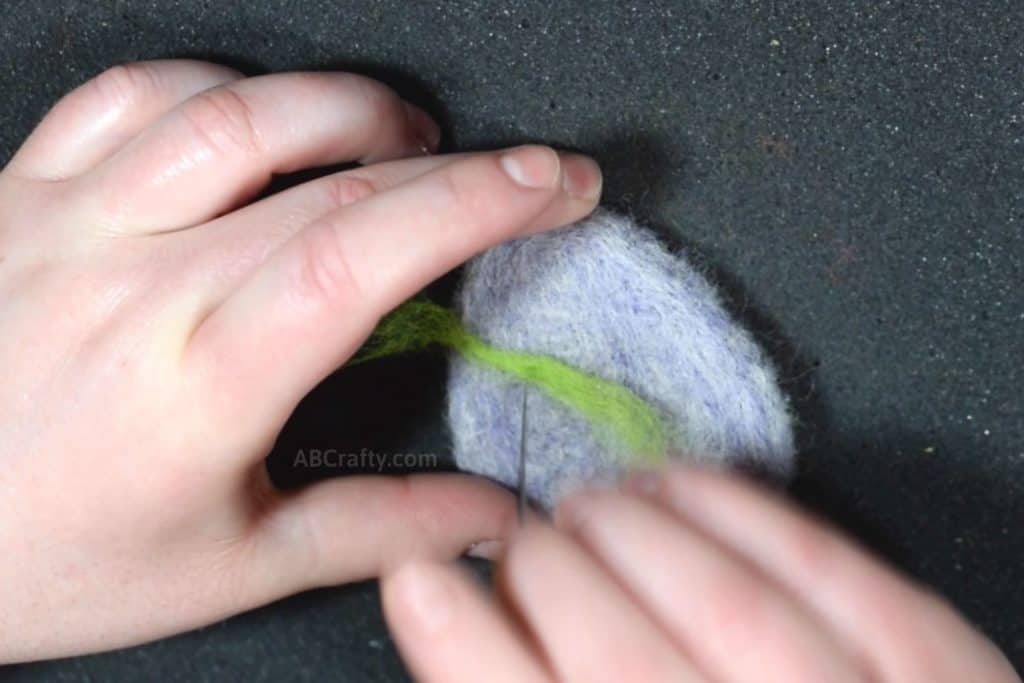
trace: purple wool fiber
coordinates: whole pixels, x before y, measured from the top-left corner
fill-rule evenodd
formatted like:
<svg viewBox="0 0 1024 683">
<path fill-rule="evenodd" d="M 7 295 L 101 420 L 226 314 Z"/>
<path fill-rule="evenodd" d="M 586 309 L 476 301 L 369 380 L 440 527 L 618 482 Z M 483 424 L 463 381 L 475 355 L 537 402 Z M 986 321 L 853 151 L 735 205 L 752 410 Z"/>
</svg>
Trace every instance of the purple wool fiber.
<svg viewBox="0 0 1024 683">
<path fill-rule="evenodd" d="M 685 459 L 717 463 L 748 463 L 784 476 L 793 468 L 794 447 L 790 413 L 771 364 L 748 332 L 732 321 L 712 286 L 680 255 L 669 254 L 652 233 L 624 217 L 600 209 L 586 219 L 568 227 L 502 244 L 477 257 L 467 267 L 456 304 L 468 329 L 496 347 L 550 355 L 577 368 L 629 387 L 661 413 L 669 430 L 671 449 Z M 523 385 L 491 368 L 482 367 L 454 355 L 448 385 L 448 413 L 458 467 L 512 486 L 516 485 Z M 531 499 L 550 509 L 560 496 L 588 483 L 607 483 L 619 475 L 623 464 L 595 439 L 587 420 L 533 388 L 529 390 L 526 444 L 526 489 Z"/>
</svg>

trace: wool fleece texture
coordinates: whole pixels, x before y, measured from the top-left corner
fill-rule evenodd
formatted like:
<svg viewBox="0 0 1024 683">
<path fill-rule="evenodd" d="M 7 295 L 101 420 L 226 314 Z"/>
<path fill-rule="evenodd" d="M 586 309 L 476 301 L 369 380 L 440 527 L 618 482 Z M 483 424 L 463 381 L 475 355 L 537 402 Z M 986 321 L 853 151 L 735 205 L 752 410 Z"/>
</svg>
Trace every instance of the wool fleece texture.
<svg viewBox="0 0 1024 683">
<path fill-rule="evenodd" d="M 794 447 L 790 414 L 770 363 L 749 334 L 729 318 L 712 286 L 681 256 L 668 253 L 654 234 L 622 216 L 600 209 L 586 219 L 565 228 L 504 243 L 480 255 L 468 264 L 456 303 L 466 329 L 493 347 L 551 356 L 575 368 L 626 387 L 654 407 L 667 427 L 669 448 L 676 456 L 693 462 L 748 463 L 781 475 L 792 470 Z M 448 383 L 448 414 L 458 467 L 514 487 L 517 482 L 524 385 L 513 377 L 454 353 Z M 550 509 L 561 496 L 586 484 L 611 482 L 623 470 L 623 457 L 595 435 L 593 425 L 582 415 L 540 391 L 529 390 L 524 441 L 526 456 L 525 488 L 531 500 Z"/>
<path fill-rule="evenodd" d="M 503 373 L 544 392 L 588 420 L 594 432 L 609 449 L 621 453 L 623 460 L 643 459 L 652 464 L 660 464 L 666 455 L 668 444 L 661 416 L 642 399 L 626 387 L 583 372 L 551 356 L 492 347 L 466 330 L 456 312 L 426 299 L 408 300 L 380 321 L 371 337 L 349 365 L 401 353 L 420 350 L 433 345 L 446 346 L 471 361 Z"/>
</svg>

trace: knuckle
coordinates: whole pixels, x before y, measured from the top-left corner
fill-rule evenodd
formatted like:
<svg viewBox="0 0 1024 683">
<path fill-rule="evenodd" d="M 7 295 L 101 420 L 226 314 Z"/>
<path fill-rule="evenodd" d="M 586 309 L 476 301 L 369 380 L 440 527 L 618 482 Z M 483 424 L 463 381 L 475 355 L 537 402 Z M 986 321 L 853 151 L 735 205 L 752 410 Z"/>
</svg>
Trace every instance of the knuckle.
<svg viewBox="0 0 1024 683">
<path fill-rule="evenodd" d="M 478 190 L 479 185 L 475 179 L 453 167 L 437 175 L 431 194 L 438 209 L 443 209 L 450 213 L 453 209 L 463 222 L 470 223 L 474 227 L 479 227 L 478 223 L 483 223 L 489 213 L 489 203 L 484 201 L 484 193 Z"/>
<path fill-rule="evenodd" d="M 767 597 L 764 587 L 752 578 L 739 571 L 724 571 L 712 581 L 707 592 L 708 625 L 712 632 L 729 633 L 753 643 L 758 636 L 762 626 Z"/>
<path fill-rule="evenodd" d="M 328 209 L 338 209 L 375 194 L 377 189 L 373 181 L 366 177 L 344 174 L 329 176 L 323 180 L 323 188 L 326 195 Z"/>
<path fill-rule="evenodd" d="M 828 580 L 836 569 L 838 548 L 836 540 L 830 532 L 811 524 L 798 524 L 789 533 L 786 545 L 788 551 L 801 574 L 819 581 Z"/>
<path fill-rule="evenodd" d="M 200 93 L 189 99 L 181 108 L 181 115 L 192 133 L 202 140 L 214 151 L 220 153 L 242 152 L 247 155 L 255 156 L 261 153 L 262 149 L 261 139 L 252 109 L 244 97 L 229 86 L 220 86 Z"/>
<path fill-rule="evenodd" d="M 350 254 L 331 223 L 323 222 L 309 228 L 299 236 L 300 257 L 290 285 L 291 292 L 298 302 L 320 304 L 342 300 L 359 300 L 361 289 L 352 267 Z"/>
<path fill-rule="evenodd" d="M 420 509 L 421 503 L 416 487 L 411 478 L 397 477 L 390 481 L 377 509 L 384 510 L 389 518 L 400 518 L 407 521 L 402 527 L 407 530 L 404 534 L 404 543 L 389 544 L 379 559 L 383 573 L 390 573 L 414 556 L 423 552 L 423 546 L 429 546 L 434 536 L 428 535 L 436 532 L 429 517 Z"/>
<path fill-rule="evenodd" d="M 159 75 L 153 67 L 143 62 L 116 65 L 105 70 L 88 83 L 87 87 L 105 108 L 121 109 L 150 95 L 159 89 Z"/>
<path fill-rule="evenodd" d="M 404 114 L 400 101 L 396 93 L 388 87 L 379 82 L 369 78 L 351 74 L 348 76 L 350 85 L 358 93 L 358 97 L 368 116 L 382 126 Z"/>
</svg>

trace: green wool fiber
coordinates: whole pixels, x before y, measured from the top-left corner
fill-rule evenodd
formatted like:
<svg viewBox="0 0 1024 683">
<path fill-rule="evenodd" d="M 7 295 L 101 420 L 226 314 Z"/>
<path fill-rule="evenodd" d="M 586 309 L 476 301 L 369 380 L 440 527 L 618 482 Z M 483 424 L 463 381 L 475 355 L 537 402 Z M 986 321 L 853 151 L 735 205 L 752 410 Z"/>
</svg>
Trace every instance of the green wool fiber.
<svg viewBox="0 0 1024 683">
<path fill-rule="evenodd" d="M 349 363 L 352 364 L 404 352 L 420 350 L 433 344 L 440 344 L 453 349 L 469 360 L 497 370 L 538 388 L 552 398 L 575 410 L 590 422 L 596 435 L 605 443 L 626 454 L 654 461 L 664 459 L 668 442 L 667 432 L 660 417 L 651 406 L 628 388 L 574 368 L 550 356 L 493 347 L 464 328 L 455 311 L 423 299 L 414 299 L 404 303 L 381 321 L 363 350 Z"/>
</svg>

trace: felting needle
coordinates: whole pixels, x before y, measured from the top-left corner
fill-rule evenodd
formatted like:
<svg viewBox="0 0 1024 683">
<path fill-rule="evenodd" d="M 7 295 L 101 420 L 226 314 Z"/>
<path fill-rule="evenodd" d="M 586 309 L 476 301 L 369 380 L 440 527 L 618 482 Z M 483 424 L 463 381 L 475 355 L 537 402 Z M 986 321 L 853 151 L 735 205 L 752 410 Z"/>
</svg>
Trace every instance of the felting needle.
<svg viewBox="0 0 1024 683">
<path fill-rule="evenodd" d="M 526 440 L 527 418 L 527 399 L 528 389 L 524 383 L 522 391 L 522 404 L 520 425 L 519 446 L 517 497 L 517 517 L 519 525 L 521 526 L 525 523 L 526 504 L 527 500 L 526 493 Z"/>
</svg>

